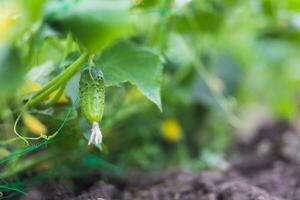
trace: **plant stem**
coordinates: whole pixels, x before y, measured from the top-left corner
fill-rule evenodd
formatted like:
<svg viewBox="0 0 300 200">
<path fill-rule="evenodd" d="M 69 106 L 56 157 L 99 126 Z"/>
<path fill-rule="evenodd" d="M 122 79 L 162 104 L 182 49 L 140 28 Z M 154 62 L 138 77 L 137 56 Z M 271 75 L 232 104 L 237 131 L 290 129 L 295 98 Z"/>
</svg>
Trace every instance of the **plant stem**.
<svg viewBox="0 0 300 200">
<path fill-rule="evenodd" d="M 30 31 L 30 36 L 27 42 L 28 42 L 29 46 L 28 52 L 26 56 L 27 66 L 29 68 L 31 67 L 33 63 L 33 59 L 36 52 L 35 43 L 39 34 L 42 29 L 42 25 L 41 21 L 36 22 Z"/>
<path fill-rule="evenodd" d="M 78 59 L 65 70 L 60 74 L 52 80 L 45 85 L 43 89 L 36 94 L 36 95 L 24 106 L 28 108 L 32 107 L 36 105 L 40 102 L 45 99 L 54 91 L 58 89 L 61 85 L 66 83 L 82 66 L 88 59 L 88 57 L 89 57 L 87 52 L 84 52 Z"/>
<path fill-rule="evenodd" d="M 39 156 L 28 158 L 22 162 L 17 164 L 12 168 L 7 169 L 0 173 L 0 177 L 1 179 L 9 177 L 13 175 L 21 172 L 34 166 L 38 164 L 56 157 L 59 153 L 58 151 L 53 151 L 55 152 L 50 151 L 52 152 L 44 152 L 39 154 Z"/>
<path fill-rule="evenodd" d="M 198 73 L 201 77 L 204 82 L 209 89 L 218 106 L 219 106 L 227 118 L 228 122 L 234 127 L 237 127 L 239 123 L 239 119 L 228 107 L 227 103 L 228 103 L 226 98 L 223 94 L 216 92 L 210 83 L 212 79 L 214 79 L 213 75 L 207 71 L 203 64 L 199 59 L 197 53 L 189 47 L 197 45 L 197 42 L 190 42 L 187 38 L 185 41 L 189 48 L 190 48 L 190 52 L 192 55 L 192 60 L 193 66 Z M 189 24 L 194 31 L 198 30 L 198 25 L 195 19 L 187 14 L 186 14 L 188 21 Z"/>
<path fill-rule="evenodd" d="M 160 25 L 159 31 L 160 29 L 159 38 L 159 49 L 160 53 L 164 52 L 166 45 L 168 30 L 168 16 L 169 8 L 171 0 L 161 0 L 160 3 Z"/>
<path fill-rule="evenodd" d="M 107 129 L 112 127 L 113 125 L 131 115 L 138 113 L 142 110 L 145 110 L 149 105 L 149 103 L 141 102 L 142 103 L 137 103 L 130 105 L 125 105 L 123 109 L 121 109 L 118 111 L 104 122 L 102 126 L 102 128 Z"/>
</svg>

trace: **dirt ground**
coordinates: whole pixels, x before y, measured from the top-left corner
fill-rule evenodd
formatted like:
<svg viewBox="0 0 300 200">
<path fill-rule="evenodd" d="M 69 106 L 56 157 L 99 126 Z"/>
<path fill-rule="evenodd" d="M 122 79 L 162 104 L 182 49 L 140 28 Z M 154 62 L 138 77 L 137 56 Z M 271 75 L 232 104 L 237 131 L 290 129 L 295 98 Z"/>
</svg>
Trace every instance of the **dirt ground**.
<svg viewBox="0 0 300 200">
<path fill-rule="evenodd" d="M 152 174 L 140 172 L 133 175 L 121 181 L 96 181 L 89 187 L 78 193 L 74 193 L 61 183 L 48 183 L 36 188 L 28 189 L 28 195 L 20 198 L 20 200 L 38 200 L 42 199 L 53 200 L 71 199 L 78 200 L 99 200 L 103 199 L 108 200 L 284 200 L 300 200 L 300 136 L 286 122 L 279 122 L 267 125 L 262 128 L 251 138 L 242 139 L 238 141 L 236 146 L 232 150 L 234 156 L 230 159 L 230 168 L 226 171 L 221 172 L 207 171 L 198 174 L 180 171 L 157 174 Z"/>
</svg>

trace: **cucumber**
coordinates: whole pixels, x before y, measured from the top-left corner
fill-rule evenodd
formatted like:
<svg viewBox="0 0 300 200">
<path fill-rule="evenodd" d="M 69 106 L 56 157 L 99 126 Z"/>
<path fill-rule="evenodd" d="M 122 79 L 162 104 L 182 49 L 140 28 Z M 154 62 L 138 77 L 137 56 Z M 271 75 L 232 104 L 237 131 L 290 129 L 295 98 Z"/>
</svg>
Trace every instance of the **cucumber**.
<svg viewBox="0 0 300 200">
<path fill-rule="evenodd" d="M 82 71 L 79 84 L 80 98 L 80 103 L 81 111 L 85 117 L 92 125 L 92 133 L 89 141 L 89 145 L 94 142 L 96 145 L 101 144 L 102 140 L 102 136 L 98 122 L 99 123 L 102 119 L 104 110 L 105 100 L 105 89 L 104 80 L 102 72 L 97 68 L 93 67 L 91 68 L 87 68 Z"/>
</svg>

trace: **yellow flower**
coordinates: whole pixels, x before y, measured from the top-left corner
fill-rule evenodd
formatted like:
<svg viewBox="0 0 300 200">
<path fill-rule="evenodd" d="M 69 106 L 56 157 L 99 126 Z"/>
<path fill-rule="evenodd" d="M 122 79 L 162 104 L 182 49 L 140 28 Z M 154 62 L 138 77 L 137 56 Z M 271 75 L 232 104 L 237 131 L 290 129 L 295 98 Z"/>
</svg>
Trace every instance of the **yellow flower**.
<svg viewBox="0 0 300 200">
<path fill-rule="evenodd" d="M 56 103 L 59 104 L 65 104 L 69 103 L 69 99 L 65 96 L 65 93 L 63 93 L 60 97 Z M 49 99 L 52 99 L 57 93 L 57 91 L 52 92 L 49 96 Z"/>
<path fill-rule="evenodd" d="M 16 6 L 15 5 L 11 5 L 3 6 L 0 5 L 0 41 L 2 41 L 6 39 L 10 32 L 11 32 L 14 25 L 16 21 L 16 18 L 18 10 Z"/>
<path fill-rule="evenodd" d="M 26 79 L 25 85 L 22 87 L 20 92 L 22 96 L 28 95 L 39 91 L 43 88 L 42 87 L 40 84 L 33 81 L 29 79 L 27 81 Z M 60 104 L 64 104 L 69 103 L 69 99 L 65 96 L 65 93 L 63 93 L 56 103 Z M 49 95 L 48 100 L 53 98 L 57 93 L 57 91 L 54 91 Z"/>
<path fill-rule="evenodd" d="M 32 115 L 28 114 L 26 114 L 23 116 L 23 120 L 24 124 L 28 129 L 31 133 L 41 136 L 39 135 L 45 135 L 47 133 L 47 129 L 45 125 L 40 122 L 37 118 Z"/>
<path fill-rule="evenodd" d="M 164 121 L 162 125 L 162 130 L 163 136 L 167 141 L 172 142 L 178 142 L 182 137 L 182 131 L 181 127 L 179 123 L 176 119 L 168 119 Z"/>
<path fill-rule="evenodd" d="M 127 94 L 126 98 L 130 100 L 141 100 L 139 99 L 143 98 L 143 96 L 139 90 L 133 87 L 131 87 L 133 88 L 129 90 Z"/>
<path fill-rule="evenodd" d="M 37 92 L 42 89 L 42 86 L 38 83 L 31 81 L 33 80 L 27 79 L 23 87 L 22 87 L 20 92 L 22 96 L 23 96 L 33 93 Z"/>
</svg>

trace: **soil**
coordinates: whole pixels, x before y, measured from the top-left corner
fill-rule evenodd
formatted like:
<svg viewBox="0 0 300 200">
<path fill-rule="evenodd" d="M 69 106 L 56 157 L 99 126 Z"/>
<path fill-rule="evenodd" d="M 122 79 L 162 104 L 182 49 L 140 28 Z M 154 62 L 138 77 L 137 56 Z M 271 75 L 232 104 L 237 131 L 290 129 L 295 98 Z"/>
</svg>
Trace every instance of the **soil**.
<svg viewBox="0 0 300 200">
<path fill-rule="evenodd" d="M 20 200 L 56 200 L 68 199 L 79 200 L 186 200 L 300 200 L 300 137 L 287 122 L 278 122 L 263 127 L 251 138 L 241 139 L 233 149 L 234 155 L 230 160 L 230 168 L 224 171 L 207 171 L 197 174 L 188 172 L 178 171 L 165 173 L 151 174 L 144 172 L 140 172 L 126 178 L 125 180 L 105 182 L 101 180 L 94 182 L 91 187 L 77 193 L 70 191 L 64 184 L 56 182 L 45 184 L 37 188 L 28 189 L 28 195 L 20 198 Z"/>
</svg>

